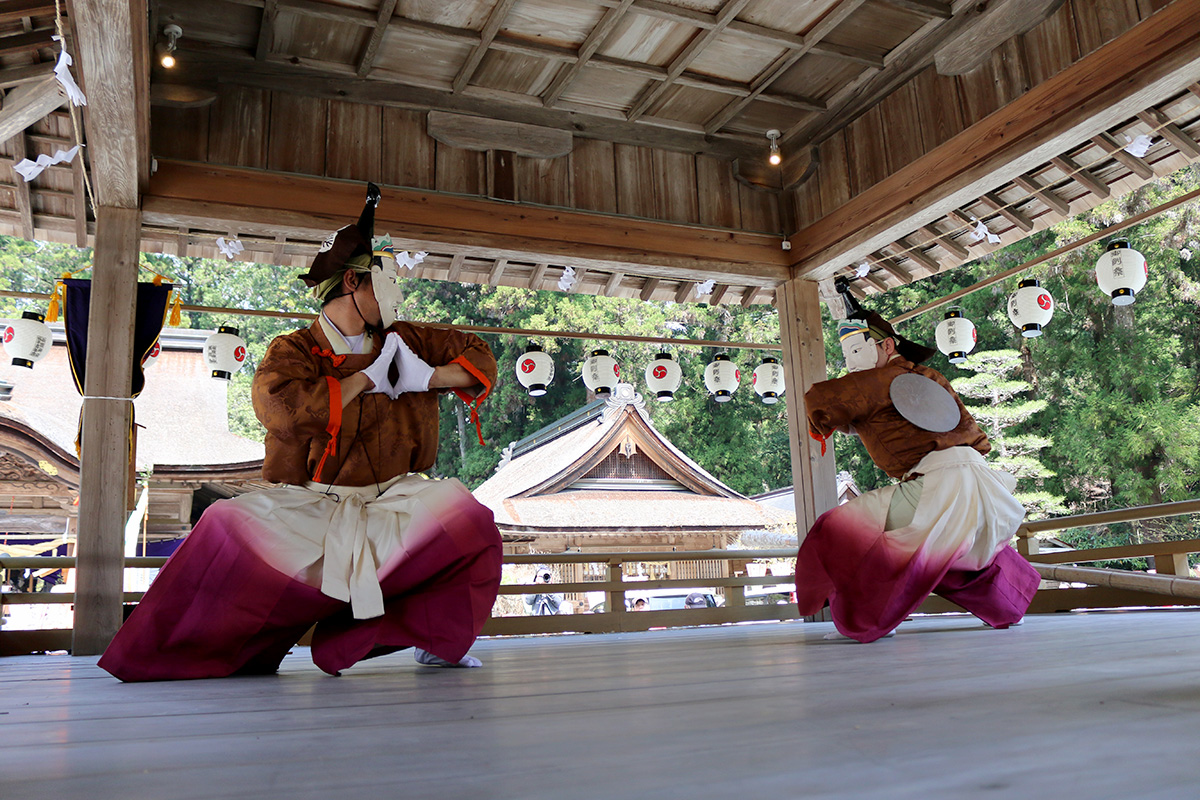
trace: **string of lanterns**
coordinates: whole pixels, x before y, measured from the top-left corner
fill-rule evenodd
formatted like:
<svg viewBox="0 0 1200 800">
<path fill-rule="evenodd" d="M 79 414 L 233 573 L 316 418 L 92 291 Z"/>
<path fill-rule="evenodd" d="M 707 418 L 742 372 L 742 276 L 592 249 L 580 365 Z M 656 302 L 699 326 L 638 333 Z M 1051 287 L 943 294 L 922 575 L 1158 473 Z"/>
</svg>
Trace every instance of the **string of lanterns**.
<svg viewBox="0 0 1200 800">
<path fill-rule="evenodd" d="M 538 345 L 530 344 L 522 355 L 517 358 L 515 368 L 516 379 L 532 397 L 545 395 L 555 373 L 553 359 Z M 620 366 L 606 349 L 592 350 L 581 366 L 581 378 L 586 387 L 600 397 L 610 396 L 620 378 Z M 647 388 L 659 402 L 671 402 L 682 383 L 682 369 L 669 353 L 661 352 L 645 367 L 644 378 Z M 704 371 L 704 386 L 717 402 L 728 402 L 741 384 L 741 372 L 727 354 L 718 354 Z M 776 404 L 785 391 L 783 368 L 776 357 L 767 356 L 754 372 L 752 382 L 755 391 L 765 404 Z"/>
<path fill-rule="evenodd" d="M 1113 306 L 1127 306 L 1135 302 L 1136 294 L 1144 288 L 1148 279 L 1148 267 L 1145 257 L 1131 246 L 1127 239 L 1115 239 L 1109 243 L 1096 264 L 1096 277 L 1098 286 L 1111 300 Z M 1016 291 L 1007 300 L 1007 312 L 1010 320 L 1025 338 L 1038 338 L 1053 316 L 1055 304 L 1052 295 L 1034 278 L 1020 280 Z M 962 310 L 955 307 L 948 311 L 935 330 L 937 347 L 953 365 L 963 363 L 976 344 L 976 332 L 974 324 L 963 316 Z"/>
</svg>

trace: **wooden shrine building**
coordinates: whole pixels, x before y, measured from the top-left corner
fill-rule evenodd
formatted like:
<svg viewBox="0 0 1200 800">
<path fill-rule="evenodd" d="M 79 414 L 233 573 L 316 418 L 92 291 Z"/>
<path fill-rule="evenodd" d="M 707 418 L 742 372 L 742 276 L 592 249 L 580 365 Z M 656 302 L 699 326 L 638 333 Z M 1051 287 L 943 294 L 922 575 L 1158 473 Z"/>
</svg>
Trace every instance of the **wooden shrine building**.
<svg viewBox="0 0 1200 800">
<path fill-rule="evenodd" d="M 597 400 L 511 445 L 494 475 L 474 491 L 476 498 L 493 511 L 508 553 L 600 552 L 722 550 L 740 542 L 741 534 L 777 529 L 794 520 L 794 513 L 764 506 L 738 493 L 707 472 L 653 427 L 641 396 L 628 384 L 617 384 L 611 398 Z M 661 563 L 661 572 L 648 577 L 699 579 L 728 576 L 729 561 Z M 602 564 L 560 564 L 560 580 L 575 581 L 603 577 Z M 594 577 L 583 574 L 585 565 L 598 568 Z"/>
<path fill-rule="evenodd" d="M 11 0 L 0 5 L 1 164 L 0 231 L 94 247 L 92 331 L 83 414 L 78 580 L 74 653 L 99 653 L 120 624 L 121 536 L 126 516 L 124 432 L 129 430 L 132 306 L 138 251 L 214 256 L 217 236 L 241 240 L 244 259 L 299 270 L 328 234 L 360 209 L 365 179 L 385 186 L 376 226 L 402 247 L 428 250 L 421 278 L 553 290 L 567 267 L 576 272 L 575 292 L 694 303 L 697 283 L 714 281 L 708 304 L 775 304 L 779 310 L 798 525 L 805 526 L 835 502 L 835 466 L 801 431 L 803 389 L 825 375 L 817 281 L 868 265 L 856 291 L 883 291 L 974 259 L 994 246 L 971 235 L 980 220 L 1006 244 L 1200 157 L 1200 0 L 360 0 Z M 68 106 L 53 72 L 61 26 L 87 106 Z M 11 173 L 11 163 L 68 148 L 85 143 L 75 160 L 50 165 L 29 183 Z M 1123 145 L 1146 133 L 1154 142 L 1142 156 Z M 781 164 L 770 165 L 768 132 L 778 132 Z"/>
</svg>

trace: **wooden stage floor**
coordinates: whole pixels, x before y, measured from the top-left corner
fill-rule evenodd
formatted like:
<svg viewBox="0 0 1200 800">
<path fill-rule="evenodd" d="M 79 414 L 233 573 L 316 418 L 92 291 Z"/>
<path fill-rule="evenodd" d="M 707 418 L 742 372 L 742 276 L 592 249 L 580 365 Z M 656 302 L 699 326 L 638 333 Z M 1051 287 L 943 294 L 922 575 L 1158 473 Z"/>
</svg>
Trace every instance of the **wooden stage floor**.
<svg viewBox="0 0 1200 800">
<path fill-rule="evenodd" d="M 990 631 L 970 617 L 925 618 L 905 623 L 894 638 L 869 645 L 823 640 L 831 624 L 780 623 L 619 634 L 483 640 L 472 651 L 486 661 L 482 670 L 441 670 L 417 667 L 406 652 L 369 661 L 334 679 L 313 668 L 306 649 L 296 648 L 278 676 L 123 686 L 95 666 L 95 658 L 32 656 L 0 660 L 0 798 L 470 798 L 770 800 L 805 797 L 954 798 L 1195 797 L 1200 795 L 1200 614 L 1189 609 L 1040 616 L 1008 631 Z"/>
</svg>

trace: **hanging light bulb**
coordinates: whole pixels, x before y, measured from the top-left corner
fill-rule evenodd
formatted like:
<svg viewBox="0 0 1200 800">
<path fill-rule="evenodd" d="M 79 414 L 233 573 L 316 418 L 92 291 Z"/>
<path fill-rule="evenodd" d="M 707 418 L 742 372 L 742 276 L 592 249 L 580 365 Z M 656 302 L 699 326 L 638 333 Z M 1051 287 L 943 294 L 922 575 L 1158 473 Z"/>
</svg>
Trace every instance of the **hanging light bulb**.
<svg viewBox="0 0 1200 800">
<path fill-rule="evenodd" d="M 555 369 L 553 360 L 539 345 L 531 343 L 527 347 L 524 353 L 516 360 L 515 371 L 518 382 L 527 390 L 530 396 L 537 397 L 545 395 L 549 385 L 553 380 Z"/>
<path fill-rule="evenodd" d="M 157 361 L 161 353 L 161 343 L 157 338 L 154 343 L 143 359 L 141 365 L 144 370 L 149 367 Z"/>
<path fill-rule="evenodd" d="M 780 131 L 776 129 L 770 129 L 765 134 L 769 141 L 769 151 L 768 162 L 773 166 L 780 166 L 782 159 L 778 141 L 781 135 Z"/>
<path fill-rule="evenodd" d="M 51 329 L 44 322 L 45 316 L 39 312 L 27 311 L 22 314 L 21 319 L 13 320 L 3 333 L 3 343 L 7 354 L 11 356 L 13 365 L 29 368 L 48 353 L 52 342 Z"/>
<path fill-rule="evenodd" d="M 705 386 L 714 397 L 717 402 L 728 402 L 740 384 L 740 372 L 727 354 L 718 354 L 706 368 L 704 374 Z"/>
<path fill-rule="evenodd" d="M 1040 282 L 1035 279 L 1026 279 L 1019 282 L 1017 291 L 1008 299 L 1008 315 L 1013 324 L 1019 327 L 1024 338 L 1033 338 L 1041 335 L 1043 326 L 1049 322 L 1053 315 L 1054 305 L 1052 296 L 1040 286 Z"/>
<path fill-rule="evenodd" d="M 679 388 L 682 378 L 682 370 L 669 353 L 661 352 L 656 355 L 654 360 L 647 365 L 644 376 L 648 388 L 655 394 L 659 402 L 669 402 L 673 400 L 675 391 Z"/>
<path fill-rule="evenodd" d="M 785 390 L 784 375 L 783 369 L 777 358 L 773 356 L 765 356 L 762 362 L 754 371 L 752 378 L 752 384 L 755 391 L 761 398 L 763 403 L 771 405 L 776 404 Z"/>
<path fill-rule="evenodd" d="M 935 336 L 938 349 L 947 356 L 950 363 L 959 364 L 966 362 L 968 354 L 974 349 L 977 339 L 977 333 L 974 324 L 968 319 L 964 317 L 961 309 L 956 308 L 946 312 L 943 320 L 936 327 Z"/>
<path fill-rule="evenodd" d="M 1135 302 L 1136 294 L 1144 288 L 1148 277 L 1148 269 L 1145 257 L 1139 252 L 1131 247 L 1127 239 L 1115 239 L 1109 244 L 1097 263 L 1096 270 L 1096 277 L 1100 289 L 1111 297 L 1113 305 L 1126 306 Z"/>
<path fill-rule="evenodd" d="M 211 371 L 211 377 L 228 381 L 244 364 L 247 354 L 245 341 L 240 338 L 236 327 L 228 326 L 220 326 L 217 332 L 206 339 L 204 349 L 205 361 Z"/>
<path fill-rule="evenodd" d="M 582 378 L 585 386 L 599 396 L 606 397 L 610 395 L 619 377 L 619 367 L 616 361 L 609 355 L 607 350 L 599 349 L 592 351 L 589 357 L 582 364 Z"/>
<path fill-rule="evenodd" d="M 171 69 L 176 66 L 177 60 L 174 54 L 177 48 L 177 40 L 182 36 L 183 32 L 180 26 L 173 24 L 169 24 L 163 28 L 163 35 L 167 37 L 167 42 L 158 44 L 157 49 L 160 64 L 163 68 Z"/>
</svg>

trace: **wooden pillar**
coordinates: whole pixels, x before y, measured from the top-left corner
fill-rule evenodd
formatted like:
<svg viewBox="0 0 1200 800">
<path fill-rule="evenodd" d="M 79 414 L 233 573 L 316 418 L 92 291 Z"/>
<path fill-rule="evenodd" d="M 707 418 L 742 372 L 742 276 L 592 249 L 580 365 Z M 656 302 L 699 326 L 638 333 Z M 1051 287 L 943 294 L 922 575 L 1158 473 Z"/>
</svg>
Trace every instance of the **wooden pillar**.
<svg viewBox="0 0 1200 800">
<path fill-rule="evenodd" d="M 785 376 L 789 435 L 798 532 L 802 537 L 820 515 L 837 504 L 836 479 L 832 445 L 823 457 L 820 444 L 808 435 L 803 395 L 812 384 L 827 379 L 821 312 L 817 282 L 795 277 L 776 289 Z"/>
<path fill-rule="evenodd" d="M 140 224 L 140 210 L 102 206 L 96 209 L 96 227 L 83 412 L 80 493 L 73 655 L 93 655 L 102 653 L 122 623 L 123 543 L 129 480 L 133 338 Z"/>
<path fill-rule="evenodd" d="M 1157 574 L 1164 575 L 1190 576 L 1187 553 L 1173 553 L 1171 554 L 1160 554 L 1154 556 L 1154 566 Z"/>
</svg>

